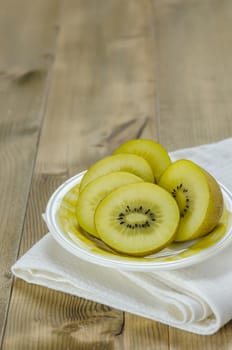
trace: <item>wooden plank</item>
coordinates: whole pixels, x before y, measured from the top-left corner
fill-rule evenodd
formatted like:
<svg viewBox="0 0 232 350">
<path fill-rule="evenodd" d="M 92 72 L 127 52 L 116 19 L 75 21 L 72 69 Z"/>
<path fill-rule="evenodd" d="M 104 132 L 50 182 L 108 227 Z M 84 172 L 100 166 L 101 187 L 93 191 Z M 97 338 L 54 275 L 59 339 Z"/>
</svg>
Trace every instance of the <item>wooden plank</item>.
<svg viewBox="0 0 232 350">
<path fill-rule="evenodd" d="M 105 347 L 112 342 L 112 338 L 120 332 L 123 322 L 123 314 L 106 306 L 101 306 L 95 303 L 86 302 L 84 299 L 78 298 L 44 288 L 28 284 L 20 280 L 16 280 L 14 287 L 7 323 L 7 327 L 3 344 L 2 349 L 32 350 L 37 349 L 55 349 L 60 350 L 68 348 L 72 349 L 84 347 L 88 348 L 100 348 L 103 343 Z M 47 201 L 51 194 L 65 179 L 65 175 L 58 176 L 40 175 L 34 177 L 25 221 L 23 239 L 20 254 L 22 254 L 30 248 L 34 242 L 40 239 L 48 231 L 41 217 L 41 214 L 46 206 Z"/>
<path fill-rule="evenodd" d="M 108 307 L 101 307 L 97 304 L 93 303 L 87 303 L 84 299 L 73 297 L 67 297 L 66 294 L 52 291 L 45 288 L 29 285 L 22 281 L 18 280 L 15 284 L 15 291 L 19 304 L 13 308 L 8 321 L 11 325 L 11 331 L 6 337 L 2 349 L 18 349 L 20 350 L 31 349 L 29 350 L 42 349 L 50 350 L 55 349 L 59 350 L 68 349 L 97 349 L 110 348 L 113 342 L 113 338 L 117 336 L 121 329 L 120 317 L 124 317 L 121 313 Z M 23 313 L 23 318 L 19 315 Z M 26 307 L 29 303 L 30 307 Z"/>
<path fill-rule="evenodd" d="M 125 325 L 123 334 L 121 347 L 118 349 L 123 349 L 127 350 L 128 349 L 135 350 L 146 349 L 164 350 L 169 349 L 169 340 L 168 327 L 160 323 L 157 323 L 148 319 L 142 318 L 135 315 L 130 314 L 126 313 L 125 318 Z"/>
<path fill-rule="evenodd" d="M 0 238 L 1 244 L 0 267 L 0 341 L 6 314 L 12 279 L 10 272 L 10 267 L 16 259 L 18 250 L 31 180 L 42 116 L 41 110 L 44 103 L 44 90 L 46 86 L 48 68 L 51 64 L 50 55 L 53 51 L 55 34 L 54 28 L 57 6 L 57 1 L 40 1 L 34 2 L 32 7 L 30 1 L 24 0 L 19 2 L 11 0 L 6 2 L 1 0 L 0 23 L 0 138 L 1 142 L 0 153 L 0 191 L 1 195 L 0 210 Z"/>
<path fill-rule="evenodd" d="M 57 47 L 57 54 L 54 69 L 54 75 L 48 102 L 47 115 L 41 139 L 37 164 L 41 172 L 58 173 L 65 171 L 68 167 L 71 174 L 86 168 L 98 159 L 109 153 L 123 140 L 137 136 L 152 137 L 157 137 L 154 108 L 154 94 L 155 93 L 153 51 L 151 38 L 150 1 L 119 1 L 111 0 L 106 2 L 102 0 L 96 1 L 69 1 L 64 2 L 62 10 L 62 20 Z M 53 128 L 58 120 L 60 124 L 59 128 Z"/>
<path fill-rule="evenodd" d="M 153 0 L 154 6 L 154 29 L 156 44 L 157 70 L 159 75 L 159 90 L 158 94 L 159 106 L 158 114 L 160 121 L 160 139 L 170 150 L 214 141 L 231 136 L 232 132 L 231 116 L 232 112 L 231 96 L 232 92 L 232 82 L 231 78 L 232 64 L 231 32 L 232 28 L 232 4 L 230 0 L 219 1 L 215 0 L 196 0 L 192 1 L 176 0 Z"/>
<path fill-rule="evenodd" d="M 159 132 L 160 141 L 168 146 L 170 150 L 214 141 L 232 136 L 232 125 L 231 121 L 232 109 L 231 97 L 232 89 L 231 73 L 232 63 L 231 33 L 232 29 L 232 3 L 228 0 L 218 2 L 209 0 L 202 1 L 166 0 L 154 0 L 154 29 L 156 45 L 157 69 L 159 76 L 159 87 L 157 91 L 159 106 L 157 112 L 160 121 Z M 194 335 L 171 328 L 169 336 L 170 344 L 170 349 L 211 349 L 231 349 L 231 341 L 232 329 L 230 323 L 214 336 L 208 337 Z"/>
<path fill-rule="evenodd" d="M 170 349 L 172 350 L 176 349 L 185 350 L 187 346 L 192 350 L 203 349 L 209 350 L 213 349 L 214 350 L 218 349 L 223 350 L 230 350 L 232 347 L 232 342 L 231 337 L 232 331 L 231 322 L 223 328 L 217 333 L 215 335 L 207 336 L 198 335 L 178 330 L 171 329 L 170 334 Z"/>
<path fill-rule="evenodd" d="M 36 164 L 31 193 L 20 251 L 20 255 L 24 252 L 45 232 L 37 218 L 45 208 L 45 200 L 61 180 L 87 167 L 93 162 L 112 151 L 120 142 L 133 137 L 157 137 L 154 106 L 155 81 L 154 83 L 153 41 L 151 33 L 151 2 L 113 0 L 107 1 L 69 0 L 63 2 L 60 21 L 58 25 L 59 30 L 56 55 Z M 168 344 L 160 340 L 167 337 L 168 327 L 159 325 L 154 322 L 137 317 L 131 319 L 127 316 L 126 332 L 124 334 L 124 316 L 122 312 L 82 299 L 72 297 L 63 293 L 58 293 L 17 281 L 13 291 L 3 346 L 3 350 L 10 349 L 17 345 L 17 349 L 71 349 L 135 349 L 138 338 L 140 344 L 163 344 L 159 349 L 168 349 Z M 135 325 L 140 334 L 136 337 L 132 330 Z"/>
</svg>

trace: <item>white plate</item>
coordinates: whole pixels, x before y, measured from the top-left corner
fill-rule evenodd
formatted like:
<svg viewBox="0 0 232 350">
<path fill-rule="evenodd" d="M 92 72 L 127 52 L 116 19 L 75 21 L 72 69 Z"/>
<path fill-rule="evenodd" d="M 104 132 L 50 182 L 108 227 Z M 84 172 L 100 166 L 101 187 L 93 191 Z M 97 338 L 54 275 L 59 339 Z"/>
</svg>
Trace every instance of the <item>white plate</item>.
<svg viewBox="0 0 232 350">
<path fill-rule="evenodd" d="M 83 172 L 71 178 L 60 186 L 53 194 L 48 202 L 45 214 L 45 219 L 48 227 L 51 233 L 57 242 L 70 253 L 80 258 L 99 265 L 122 270 L 147 271 L 178 269 L 198 263 L 210 257 L 219 252 L 232 241 L 232 223 L 231 216 L 228 212 L 232 213 L 232 195 L 224 186 L 220 184 L 222 191 L 227 212 L 225 223 L 220 225 L 218 229 L 200 239 L 185 243 L 175 243 L 155 254 L 144 257 L 130 257 L 118 254 L 106 246 L 99 240 L 81 233 L 77 228 L 77 224 L 75 214 L 75 205 L 78 194 L 77 188 L 85 172 Z"/>
</svg>

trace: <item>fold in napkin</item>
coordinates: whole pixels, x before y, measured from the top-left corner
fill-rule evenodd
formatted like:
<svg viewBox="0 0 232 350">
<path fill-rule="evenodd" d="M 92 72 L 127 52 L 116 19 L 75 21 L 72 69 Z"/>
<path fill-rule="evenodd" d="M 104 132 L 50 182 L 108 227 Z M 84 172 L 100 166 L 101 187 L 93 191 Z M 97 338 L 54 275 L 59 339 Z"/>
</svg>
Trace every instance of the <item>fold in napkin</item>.
<svg viewBox="0 0 232 350">
<path fill-rule="evenodd" d="M 216 332 L 232 318 L 232 277 L 231 258 L 232 246 L 227 247 L 217 255 L 205 261 L 194 266 L 173 271 L 143 272 L 119 271 L 90 263 L 71 255 L 56 243 L 49 232 L 13 265 L 12 271 L 15 276 L 23 279 L 28 282 L 40 285 L 108 305 L 115 308 L 149 318 L 180 329 L 199 334 L 212 334 Z M 217 143 L 179 150 L 171 153 L 171 159 L 189 158 L 205 168 L 232 192 L 232 137 Z"/>
</svg>

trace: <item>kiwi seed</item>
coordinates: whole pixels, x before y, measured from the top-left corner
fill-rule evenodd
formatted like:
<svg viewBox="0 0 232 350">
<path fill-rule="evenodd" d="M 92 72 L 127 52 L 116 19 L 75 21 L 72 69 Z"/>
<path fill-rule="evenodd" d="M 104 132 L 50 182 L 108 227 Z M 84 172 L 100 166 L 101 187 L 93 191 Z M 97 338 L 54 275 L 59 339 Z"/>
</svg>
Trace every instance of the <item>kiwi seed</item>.
<svg viewBox="0 0 232 350">
<path fill-rule="evenodd" d="M 181 183 L 175 187 L 171 192 L 173 198 L 177 198 L 178 194 L 179 193 L 183 193 L 183 194 L 185 198 L 185 204 L 180 211 L 180 215 L 182 218 L 186 215 L 189 210 L 190 206 L 190 200 L 188 192 L 188 189 L 184 187 L 182 183 Z"/>
<path fill-rule="evenodd" d="M 219 222 L 221 216 L 223 211 L 223 196 L 220 187 L 215 178 L 197 164 L 187 159 L 181 159 L 172 163 L 163 173 L 159 181 L 159 185 L 169 191 L 176 201 L 179 207 L 181 220 L 175 236 L 175 241 L 181 242 L 190 240 L 204 236 L 214 229 Z"/>
<path fill-rule="evenodd" d="M 149 209 L 143 208 L 142 206 L 136 207 L 135 206 L 132 210 L 128 204 L 125 209 L 125 213 L 122 212 L 118 215 L 117 220 L 118 220 L 120 225 L 124 225 L 125 227 L 133 229 L 133 230 L 137 228 L 143 228 L 150 227 L 152 223 L 152 222 L 156 221 L 155 214 Z M 128 223 L 127 219 L 128 213 L 130 216 L 130 213 L 139 213 L 144 215 L 146 217 L 140 222 L 142 223 L 136 223 L 132 224 Z"/>
</svg>

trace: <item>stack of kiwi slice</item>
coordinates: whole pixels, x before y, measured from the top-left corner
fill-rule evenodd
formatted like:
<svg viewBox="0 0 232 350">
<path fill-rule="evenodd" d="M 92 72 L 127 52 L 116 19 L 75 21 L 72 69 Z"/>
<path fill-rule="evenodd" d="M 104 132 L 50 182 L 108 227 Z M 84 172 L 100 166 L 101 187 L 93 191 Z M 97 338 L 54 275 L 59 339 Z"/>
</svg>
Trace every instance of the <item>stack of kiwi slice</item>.
<svg viewBox="0 0 232 350">
<path fill-rule="evenodd" d="M 88 169 L 81 181 L 76 211 L 79 224 L 85 232 L 102 241 L 118 253 L 135 256 L 144 256 L 159 251 L 174 241 L 182 242 L 191 240 L 207 234 L 214 229 L 219 222 L 223 211 L 223 196 L 219 185 L 212 175 L 198 165 L 189 160 L 185 159 L 172 162 L 166 149 L 161 145 L 153 140 L 141 139 L 134 139 L 124 143 L 115 150 L 113 154 L 98 161 Z"/>
</svg>

